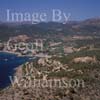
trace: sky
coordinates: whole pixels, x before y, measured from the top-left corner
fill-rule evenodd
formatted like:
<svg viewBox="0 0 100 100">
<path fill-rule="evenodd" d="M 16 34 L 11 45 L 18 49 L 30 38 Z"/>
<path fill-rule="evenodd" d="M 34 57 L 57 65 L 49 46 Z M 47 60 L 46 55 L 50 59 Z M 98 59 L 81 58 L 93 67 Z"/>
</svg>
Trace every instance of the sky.
<svg viewBox="0 0 100 100">
<path fill-rule="evenodd" d="M 71 13 L 71 18 L 69 19 L 74 20 L 84 20 L 90 18 L 99 17 L 100 15 L 100 0 L 0 0 L 0 21 L 6 21 L 6 9 L 9 9 L 13 11 L 24 12 L 31 12 L 29 13 L 36 12 L 45 12 L 49 14 L 50 16 L 50 11 L 53 9 L 59 9 L 63 11 L 61 12 L 70 13 Z"/>
</svg>

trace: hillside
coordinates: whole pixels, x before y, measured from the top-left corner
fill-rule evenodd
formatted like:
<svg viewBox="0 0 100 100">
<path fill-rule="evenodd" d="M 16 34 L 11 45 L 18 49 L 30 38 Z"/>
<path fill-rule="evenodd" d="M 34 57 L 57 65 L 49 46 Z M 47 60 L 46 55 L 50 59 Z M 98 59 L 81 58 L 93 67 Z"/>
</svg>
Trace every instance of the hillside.
<svg viewBox="0 0 100 100">
<path fill-rule="evenodd" d="M 6 40 L 10 38 L 8 37 L 15 36 L 16 36 L 20 34 L 23 35 L 21 34 L 26 34 L 26 35 L 34 37 L 35 35 L 39 37 L 49 35 L 49 36 L 51 35 L 55 35 L 59 34 L 57 35 L 61 34 L 65 36 L 68 35 L 78 34 L 87 35 L 98 35 L 96 36 L 100 35 L 100 20 L 99 18 L 97 19 L 90 19 L 83 21 L 78 22 L 72 21 L 65 23 L 67 24 L 57 23 L 51 22 L 45 23 L 41 23 L 33 25 L 34 24 L 26 23 L 1 23 L 0 26 L 0 40 Z"/>
<path fill-rule="evenodd" d="M 100 51 L 94 51 L 94 50 L 90 52 L 88 51 L 82 51 L 77 53 L 71 54 L 71 55 L 59 58 L 51 58 L 49 59 L 41 58 L 38 60 L 34 62 L 28 63 L 28 62 L 17 69 L 16 75 L 18 79 L 18 84 L 15 80 L 15 84 L 13 84 L 6 89 L 2 90 L 0 93 L 0 99 L 5 100 L 18 100 L 16 99 L 23 100 L 40 100 L 39 98 L 41 97 L 41 100 L 63 100 L 99 100 L 100 98 L 99 94 L 100 92 L 100 69 L 100 55 L 99 53 Z M 92 59 L 91 62 L 81 62 L 83 58 L 84 58 L 87 57 L 87 59 Z M 80 61 L 79 63 L 73 62 L 74 59 L 79 58 L 80 56 Z M 95 57 L 95 62 L 92 62 L 93 58 L 94 55 Z M 52 82 L 53 79 L 53 83 L 51 85 L 48 83 L 46 82 Z M 61 84 L 59 88 L 59 82 L 61 82 L 62 86 Z M 36 80 L 37 80 L 35 84 L 34 81 Z M 56 79 L 57 85 L 55 82 Z M 39 86 L 39 82 L 40 80 L 40 84 Z"/>
</svg>

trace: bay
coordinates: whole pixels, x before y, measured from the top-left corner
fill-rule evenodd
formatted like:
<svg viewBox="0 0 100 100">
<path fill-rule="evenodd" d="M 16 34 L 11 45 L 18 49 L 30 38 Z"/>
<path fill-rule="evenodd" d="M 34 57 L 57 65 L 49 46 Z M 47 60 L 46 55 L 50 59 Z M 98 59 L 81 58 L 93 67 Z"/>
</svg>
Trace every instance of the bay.
<svg viewBox="0 0 100 100">
<path fill-rule="evenodd" d="M 29 61 L 33 60 L 29 58 L 31 57 L 23 56 L 25 57 L 20 57 L 14 54 L 7 53 L 3 52 L 0 52 L 0 89 L 4 88 L 10 85 L 10 81 L 9 76 L 13 76 L 15 72 L 15 68 L 16 68 L 28 61 Z"/>
</svg>

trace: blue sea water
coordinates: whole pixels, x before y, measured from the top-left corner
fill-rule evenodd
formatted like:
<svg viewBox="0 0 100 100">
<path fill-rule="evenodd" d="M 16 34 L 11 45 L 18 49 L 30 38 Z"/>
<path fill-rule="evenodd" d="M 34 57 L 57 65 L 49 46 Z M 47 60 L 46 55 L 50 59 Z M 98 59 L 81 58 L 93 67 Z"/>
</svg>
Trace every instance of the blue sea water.
<svg viewBox="0 0 100 100">
<path fill-rule="evenodd" d="M 8 86 L 11 82 L 10 81 L 9 76 L 13 76 L 15 72 L 15 70 L 14 69 L 20 65 L 26 63 L 24 62 L 30 61 L 29 57 L 19 57 L 16 55 L 2 52 L 1 54 L 0 52 L 0 88 L 4 88 Z"/>
</svg>

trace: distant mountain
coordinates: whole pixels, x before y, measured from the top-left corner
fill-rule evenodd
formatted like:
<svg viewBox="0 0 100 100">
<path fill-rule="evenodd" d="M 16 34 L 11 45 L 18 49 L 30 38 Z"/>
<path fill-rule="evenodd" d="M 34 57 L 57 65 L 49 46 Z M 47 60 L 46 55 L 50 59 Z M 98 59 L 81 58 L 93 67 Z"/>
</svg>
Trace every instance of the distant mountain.
<svg viewBox="0 0 100 100">
<path fill-rule="evenodd" d="M 95 25 L 99 24 L 100 26 L 100 18 L 98 17 L 99 18 L 94 18 L 88 19 L 82 22 L 83 23 L 86 25 L 87 24 L 88 25 L 92 24 L 90 25 Z"/>
<path fill-rule="evenodd" d="M 6 40 L 10 37 L 19 35 L 26 34 L 26 35 L 34 37 L 35 36 L 44 37 L 42 36 L 60 34 L 65 35 L 78 34 L 89 35 L 87 34 L 96 35 L 100 35 L 100 18 L 91 18 L 93 19 L 88 19 L 84 21 L 70 21 L 65 24 L 61 23 L 51 22 L 44 23 L 32 24 L 28 22 L 26 24 L 25 22 L 21 23 L 4 23 L 0 22 L 0 40 Z"/>
<path fill-rule="evenodd" d="M 89 34 L 94 35 L 92 34 L 100 35 L 100 18 L 91 18 L 93 19 L 88 19 L 79 23 L 75 25 L 73 25 L 73 29 L 75 29 L 76 31 L 77 32 L 81 34 L 87 34 L 85 35 Z M 74 31 L 75 30 L 73 30 L 73 31 Z"/>
</svg>

